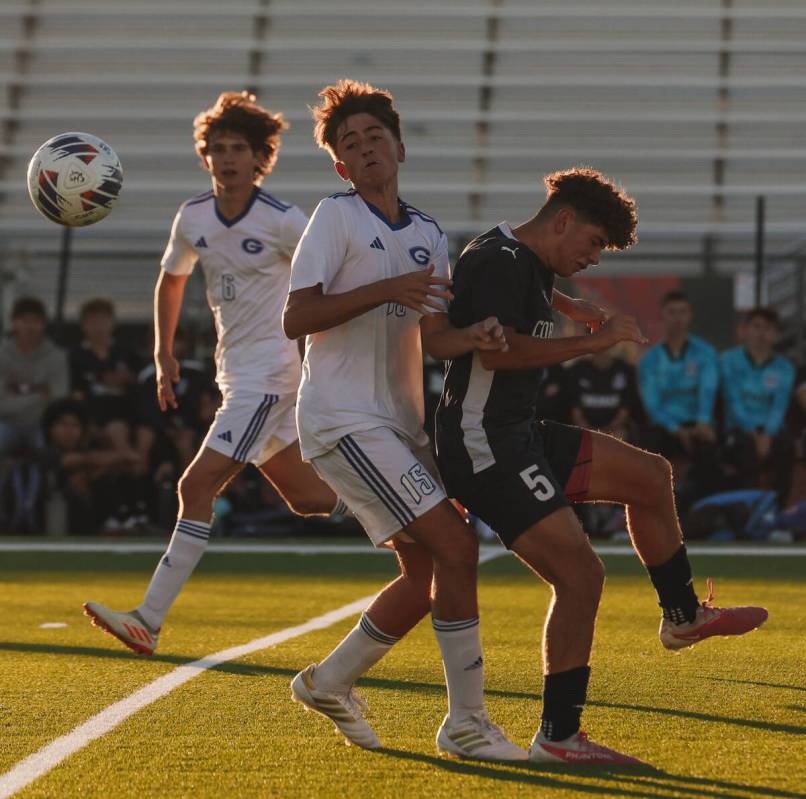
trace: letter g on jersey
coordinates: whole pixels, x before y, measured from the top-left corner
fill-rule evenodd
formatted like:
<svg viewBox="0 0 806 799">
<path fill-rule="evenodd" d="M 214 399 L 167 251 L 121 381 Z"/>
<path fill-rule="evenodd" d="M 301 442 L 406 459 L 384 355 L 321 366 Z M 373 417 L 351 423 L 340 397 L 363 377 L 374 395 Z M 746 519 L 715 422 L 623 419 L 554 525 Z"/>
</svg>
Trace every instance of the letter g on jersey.
<svg viewBox="0 0 806 799">
<path fill-rule="evenodd" d="M 413 260 L 419 265 L 424 266 L 428 264 L 430 259 L 430 251 L 422 246 L 416 246 L 409 249 L 409 252 Z"/>
<path fill-rule="evenodd" d="M 263 251 L 264 247 L 263 243 L 253 238 L 248 238 L 243 240 L 241 244 L 242 248 L 246 253 L 253 254 L 257 254 Z"/>
</svg>

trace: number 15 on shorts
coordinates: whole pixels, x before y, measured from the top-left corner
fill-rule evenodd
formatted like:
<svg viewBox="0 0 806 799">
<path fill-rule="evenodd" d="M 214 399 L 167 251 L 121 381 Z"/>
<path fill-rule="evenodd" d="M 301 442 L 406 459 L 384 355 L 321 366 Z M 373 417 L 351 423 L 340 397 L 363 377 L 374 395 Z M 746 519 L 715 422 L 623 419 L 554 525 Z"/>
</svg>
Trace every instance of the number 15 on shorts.
<svg viewBox="0 0 806 799">
<path fill-rule="evenodd" d="M 528 488 L 539 501 L 545 501 L 551 498 L 555 495 L 555 488 L 547 477 L 539 473 L 540 471 L 539 467 L 535 464 L 524 469 L 519 474 Z"/>
</svg>

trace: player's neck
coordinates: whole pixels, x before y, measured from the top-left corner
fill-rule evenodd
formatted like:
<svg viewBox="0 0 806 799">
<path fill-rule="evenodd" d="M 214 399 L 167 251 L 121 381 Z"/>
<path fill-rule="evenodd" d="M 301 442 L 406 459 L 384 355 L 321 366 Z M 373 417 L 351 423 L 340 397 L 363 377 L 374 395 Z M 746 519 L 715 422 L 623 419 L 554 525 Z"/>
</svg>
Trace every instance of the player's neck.
<svg viewBox="0 0 806 799">
<path fill-rule="evenodd" d="M 236 186 L 223 186 L 214 182 L 213 189 L 215 196 L 215 201 L 219 211 L 225 219 L 233 219 L 244 212 L 252 198 L 255 188 L 253 184 L 247 184 Z"/>
<path fill-rule="evenodd" d="M 756 364 L 763 364 L 770 360 L 773 353 L 772 349 L 765 346 L 757 347 L 746 345 L 746 349 L 752 361 Z"/>
<path fill-rule="evenodd" d="M 683 333 L 678 333 L 667 336 L 666 341 L 666 346 L 673 354 L 677 355 L 682 351 L 686 344 L 688 337 L 688 332 L 681 332 Z"/>
<path fill-rule="evenodd" d="M 355 186 L 357 192 L 366 202 L 371 204 L 379 210 L 390 223 L 395 224 L 401 221 L 401 214 L 398 193 L 398 183 L 396 179 L 383 184 L 373 185 Z"/>
<path fill-rule="evenodd" d="M 535 217 L 516 227 L 509 226 L 515 238 L 522 243 L 536 255 L 541 262 L 550 269 L 552 269 L 551 262 L 552 261 L 551 254 L 546 242 L 546 238 L 543 234 L 543 227 Z"/>
</svg>

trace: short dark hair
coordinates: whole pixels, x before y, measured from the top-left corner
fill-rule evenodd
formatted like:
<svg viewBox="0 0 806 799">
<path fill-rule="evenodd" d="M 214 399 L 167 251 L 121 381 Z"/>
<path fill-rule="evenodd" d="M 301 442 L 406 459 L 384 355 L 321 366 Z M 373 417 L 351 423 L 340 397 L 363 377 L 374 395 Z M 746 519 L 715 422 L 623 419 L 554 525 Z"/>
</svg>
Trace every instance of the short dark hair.
<svg viewBox="0 0 806 799">
<path fill-rule="evenodd" d="M 45 322 L 47 321 L 47 312 L 44 304 L 40 299 L 33 297 L 21 297 L 16 300 L 12 306 L 11 317 L 12 320 L 24 315 L 33 315 L 38 317 Z"/>
<path fill-rule="evenodd" d="M 89 315 L 98 313 L 102 313 L 111 317 L 115 317 L 115 310 L 114 305 L 111 300 L 104 298 L 93 298 L 83 303 L 80 309 L 79 316 L 80 320 L 84 320 Z"/>
<path fill-rule="evenodd" d="M 399 115 L 393 106 L 393 97 L 389 91 L 376 88 L 369 84 L 348 79 L 340 79 L 337 84 L 324 87 L 319 93 L 321 103 L 311 109 L 315 122 L 314 137 L 318 146 L 328 151 L 332 157 L 336 157 L 337 132 L 342 123 L 350 116 L 360 113 L 370 114 L 392 133 L 397 140 L 401 142 L 400 120 Z"/>
<path fill-rule="evenodd" d="M 756 306 L 747 312 L 745 316 L 745 322 L 748 323 L 757 318 L 761 318 L 776 327 L 780 327 L 780 321 L 779 314 L 772 308 L 761 306 Z"/>
<path fill-rule="evenodd" d="M 88 417 L 86 409 L 83 403 L 77 400 L 70 398 L 63 398 L 53 402 L 46 407 L 43 413 L 42 420 L 42 429 L 47 438 L 54 424 L 63 417 L 68 415 L 75 416 L 79 421 L 83 429 L 86 429 L 88 425 Z"/>
<path fill-rule="evenodd" d="M 218 98 L 214 106 L 198 114 L 193 120 L 195 147 L 196 151 L 203 163 L 208 151 L 211 135 L 227 131 L 245 136 L 254 154 L 262 154 L 262 160 L 255 170 L 255 178 L 263 177 L 271 172 L 276 161 L 281 142 L 281 133 L 289 127 L 282 114 L 272 112 L 257 104 L 255 96 L 246 91 L 240 92 L 223 92 Z"/>
<path fill-rule="evenodd" d="M 663 295 L 660 302 L 660 307 L 664 308 L 669 304 L 676 302 L 684 302 L 690 305 L 691 303 L 689 298 L 686 293 L 680 290 L 670 290 Z"/>
<path fill-rule="evenodd" d="M 541 212 L 555 212 L 564 207 L 570 207 L 588 223 L 598 225 L 605 229 L 608 239 L 606 250 L 624 250 L 637 242 L 636 229 L 638 220 L 635 201 L 620 187 L 596 170 L 589 167 L 577 166 L 570 169 L 547 174 L 544 179 L 548 197 Z"/>
</svg>

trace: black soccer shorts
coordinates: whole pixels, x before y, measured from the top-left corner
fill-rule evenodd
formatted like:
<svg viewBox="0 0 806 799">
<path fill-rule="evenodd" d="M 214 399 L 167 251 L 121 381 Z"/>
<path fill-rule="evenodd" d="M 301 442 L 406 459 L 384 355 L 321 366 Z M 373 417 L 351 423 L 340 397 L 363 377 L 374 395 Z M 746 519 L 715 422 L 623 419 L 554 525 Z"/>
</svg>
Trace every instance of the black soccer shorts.
<svg viewBox="0 0 806 799">
<path fill-rule="evenodd" d="M 590 431 L 577 427 L 546 421 L 536 424 L 536 436 L 531 446 L 516 458 L 497 462 L 492 466 L 458 481 L 446 468 L 442 474 L 450 494 L 493 529 L 508 549 L 523 532 L 555 511 L 586 498 L 592 469 L 592 440 Z"/>
</svg>

